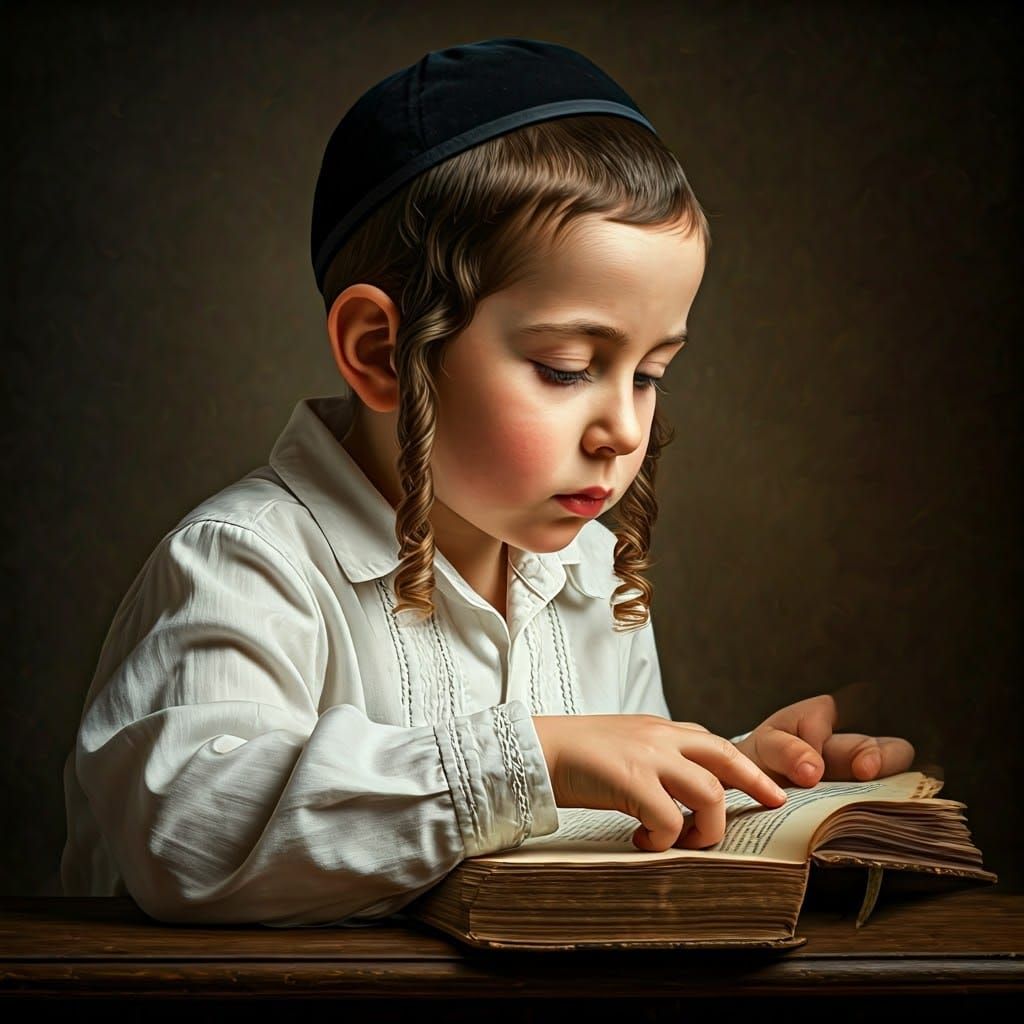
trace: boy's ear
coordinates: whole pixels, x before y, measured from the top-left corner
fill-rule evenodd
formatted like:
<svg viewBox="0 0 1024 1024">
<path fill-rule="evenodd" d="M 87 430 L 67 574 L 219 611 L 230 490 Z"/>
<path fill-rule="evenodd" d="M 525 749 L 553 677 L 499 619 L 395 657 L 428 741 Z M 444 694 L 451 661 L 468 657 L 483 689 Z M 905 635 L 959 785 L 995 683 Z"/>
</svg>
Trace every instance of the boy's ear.
<svg viewBox="0 0 1024 1024">
<path fill-rule="evenodd" d="M 400 316 L 396 305 L 384 291 L 372 285 L 360 283 L 350 286 L 337 296 L 327 316 L 327 328 L 334 358 L 340 373 L 366 406 L 377 412 L 392 412 L 399 404 L 398 379 L 394 364 L 394 351 Z"/>
</svg>

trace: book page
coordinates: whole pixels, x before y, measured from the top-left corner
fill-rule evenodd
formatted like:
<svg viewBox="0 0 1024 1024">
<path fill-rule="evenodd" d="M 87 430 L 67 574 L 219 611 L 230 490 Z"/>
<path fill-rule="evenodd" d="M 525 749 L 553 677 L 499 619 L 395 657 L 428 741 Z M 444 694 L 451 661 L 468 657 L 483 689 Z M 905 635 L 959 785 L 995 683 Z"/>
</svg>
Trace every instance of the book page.
<svg viewBox="0 0 1024 1024">
<path fill-rule="evenodd" d="M 638 857 L 682 858 L 690 856 L 708 856 L 734 859 L 746 857 L 801 863 L 807 861 L 809 839 L 819 825 L 840 806 L 861 801 L 896 801 L 931 796 L 942 784 L 917 772 L 908 772 L 878 780 L 863 782 L 822 782 L 809 789 L 796 786 L 786 788 L 787 802 L 778 809 L 766 808 L 741 790 L 729 789 L 725 792 L 726 826 L 722 841 L 712 847 L 696 851 L 674 849 L 653 853 L 638 850 L 630 841 L 639 821 L 620 811 L 583 808 L 559 808 L 559 829 L 549 835 L 527 839 L 520 847 L 486 856 L 534 861 L 567 860 L 593 860 L 598 853 L 602 860 L 634 859 Z M 693 813 L 685 804 L 675 801 L 686 817 Z"/>
<path fill-rule="evenodd" d="M 862 801 L 900 801 L 914 798 L 921 790 L 922 774 L 915 772 L 908 772 L 882 779 L 862 782 L 822 782 L 809 789 L 801 787 L 786 787 L 787 801 L 781 808 L 768 809 L 741 791 L 728 791 L 736 797 L 730 801 L 727 793 L 727 825 L 722 841 L 713 848 L 722 852 L 747 854 L 791 861 L 802 861 L 807 858 L 810 837 L 819 825 L 836 810 L 845 805 Z"/>
</svg>

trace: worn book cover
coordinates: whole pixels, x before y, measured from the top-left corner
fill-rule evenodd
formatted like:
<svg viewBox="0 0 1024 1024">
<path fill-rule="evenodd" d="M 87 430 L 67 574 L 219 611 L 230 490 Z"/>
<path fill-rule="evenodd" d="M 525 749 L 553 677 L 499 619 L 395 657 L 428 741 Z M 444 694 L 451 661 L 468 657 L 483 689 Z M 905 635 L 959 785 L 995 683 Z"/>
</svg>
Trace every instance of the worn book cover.
<svg viewBox="0 0 1024 1024">
<path fill-rule="evenodd" d="M 996 882 L 970 838 L 962 802 L 936 797 L 944 782 L 935 775 L 914 771 L 867 782 L 824 782 L 810 788 L 790 787 L 783 807 L 769 810 L 739 790 L 726 790 L 727 822 L 723 839 L 711 849 L 641 852 L 630 841 L 638 820 L 618 811 L 560 808 L 557 832 L 527 840 L 518 848 L 464 860 L 438 884 L 405 909 L 409 915 L 477 947 L 518 949 L 635 948 L 790 948 L 804 942 L 795 932 L 812 870 L 863 871 L 864 895 L 857 921 L 861 925 L 870 914 L 885 872 L 912 873 L 946 885 Z"/>
</svg>

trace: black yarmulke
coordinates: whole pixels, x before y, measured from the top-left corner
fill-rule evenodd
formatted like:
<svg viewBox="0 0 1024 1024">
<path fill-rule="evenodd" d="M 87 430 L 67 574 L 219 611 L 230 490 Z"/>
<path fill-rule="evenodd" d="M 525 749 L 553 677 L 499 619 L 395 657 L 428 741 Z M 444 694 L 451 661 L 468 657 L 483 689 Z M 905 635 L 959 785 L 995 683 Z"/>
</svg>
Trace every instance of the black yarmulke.
<svg viewBox="0 0 1024 1024">
<path fill-rule="evenodd" d="M 348 236 L 383 201 L 418 174 L 448 158 L 493 137 L 531 123 L 572 115 L 603 113 L 631 119 L 658 133 L 624 90 L 595 64 L 570 48 L 539 40 L 502 37 L 426 53 L 418 62 L 392 74 L 364 93 L 342 118 L 327 143 L 314 195 L 311 237 L 311 255 L 318 289 L 322 292 L 327 267 Z"/>
</svg>

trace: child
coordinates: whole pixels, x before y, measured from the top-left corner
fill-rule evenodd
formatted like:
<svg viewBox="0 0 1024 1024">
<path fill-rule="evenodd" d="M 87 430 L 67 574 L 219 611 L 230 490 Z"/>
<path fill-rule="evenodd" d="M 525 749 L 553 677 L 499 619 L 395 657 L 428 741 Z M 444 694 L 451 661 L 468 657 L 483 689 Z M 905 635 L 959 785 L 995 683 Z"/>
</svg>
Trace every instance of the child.
<svg viewBox="0 0 1024 1024">
<path fill-rule="evenodd" d="M 502 850 L 558 828 L 557 806 L 614 808 L 636 816 L 639 851 L 715 845 L 724 830 L 723 787 L 737 787 L 770 807 L 786 800 L 776 782 L 870 777 L 906 769 L 914 753 L 905 740 L 837 733 L 837 700 L 827 694 L 784 708 L 745 736 L 727 740 L 692 722 L 673 722 L 662 691 L 645 571 L 656 514 L 655 469 L 671 433 L 655 414 L 657 384 L 681 349 L 709 244 L 707 223 L 680 166 L 628 95 L 585 57 L 555 44 L 506 37 L 434 52 L 376 85 L 349 110 L 328 142 L 313 203 L 312 256 L 334 358 L 352 394 L 300 400 L 265 465 L 201 503 L 161 539 L 122 601 L 105 641 L 64 775 L 69 830 L 60 870 L 66 895 L 129 895 L 151 916 L 164 921 L 296 925 L 368 922 L 397 912 L 467 857 Z M 595 519 L 615 506 L 615 533 Z"/>
</svg>

